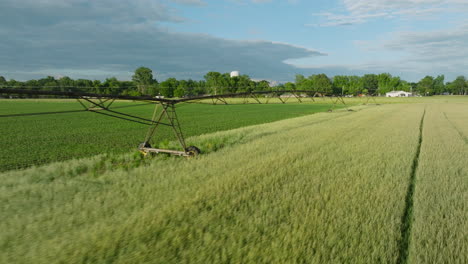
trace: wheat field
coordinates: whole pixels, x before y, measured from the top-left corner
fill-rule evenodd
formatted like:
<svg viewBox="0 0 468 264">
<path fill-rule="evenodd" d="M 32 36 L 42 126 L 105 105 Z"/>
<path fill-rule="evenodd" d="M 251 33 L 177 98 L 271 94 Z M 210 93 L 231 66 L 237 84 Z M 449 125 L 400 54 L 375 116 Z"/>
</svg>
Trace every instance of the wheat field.
<svg viewBox="0 0 468 264">
<path fill-rule="evenodd" d="M 322 113 L 192 137 L 188 139 L 189 144 L 200 146 L 204 154 L 195 158 L 156 157 L 140 162 L 137 154 L 104 155 L 51 164 L 19 171 L 0 173 L 0 263 L 467 263 L 468 167 L 468 101 L 445 102 L 438 100 L 413 104 L 397 104 L 374 106 L 355 106 L 352 112 L 343 109 L 329 113 Z M 135 163 L 139 166 L 116 166 Z"/>
</svg>

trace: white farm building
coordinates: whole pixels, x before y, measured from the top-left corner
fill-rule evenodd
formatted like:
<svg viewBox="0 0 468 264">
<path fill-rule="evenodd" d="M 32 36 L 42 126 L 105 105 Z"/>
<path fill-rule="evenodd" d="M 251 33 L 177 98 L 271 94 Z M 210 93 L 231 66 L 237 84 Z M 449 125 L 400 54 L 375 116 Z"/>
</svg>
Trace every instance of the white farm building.
<svg viewBox="0 0 468 264">
<path fill-rule="evenodd" d="M 401 91 L 391 91 L 386 93 L 386 97 L 406 97 L 413 96 L 413 94 L 409 92 Z"/>
<path fill-rule="evenodd" d="M 240 73 L 239 71 L 233 71 L 230 73 L 230 77 L 232 78 L 235 77 L 239 77 Z"/>
</svg>

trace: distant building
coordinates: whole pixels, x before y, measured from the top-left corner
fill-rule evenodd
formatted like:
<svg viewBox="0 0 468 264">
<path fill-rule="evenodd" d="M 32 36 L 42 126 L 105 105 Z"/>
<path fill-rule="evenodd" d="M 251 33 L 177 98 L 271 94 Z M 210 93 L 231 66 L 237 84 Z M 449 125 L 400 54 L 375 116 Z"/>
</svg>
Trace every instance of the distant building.
<svg viewBox="0 0 468 264">
<path fill-rule="evenodd" d="M 386 97 L 408 97 L 413 96 L 413 94 L 409 92 L 401 91 L 391 91 L 386 93 Z"/>
<path fill-rule="evenodd" d="M 232 71 L 230 74 L 231 79 L 233 77 L 239 77 L 240 74 L 239 71 Z"/>
</svg>

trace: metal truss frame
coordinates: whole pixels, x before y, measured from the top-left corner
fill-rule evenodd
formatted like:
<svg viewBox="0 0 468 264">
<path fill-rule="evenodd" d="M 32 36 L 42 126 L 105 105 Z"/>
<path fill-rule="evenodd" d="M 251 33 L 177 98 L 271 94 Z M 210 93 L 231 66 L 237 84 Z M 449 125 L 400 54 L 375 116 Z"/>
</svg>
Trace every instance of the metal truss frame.
<svg viewBox="0 0 468 264">
<path fill-rule="evenodd" d="M 328 112 L 333 111 L 338 104 L 343 104 L 348 111 L 353 111 L 348 106 L 342 96 L 338 95 L 327 96 L 325 92 L 304 90 L 284 91 L 257 91 L 218 95 L 213 95 L 183 98 L 174 100 L 147 96 L 134 96 L 112 95 L 70 92 L 6 89 L 0 88 L 0 94 L 52 95 L 77 99 L 80 105 L 87 111 L 124 120 L 139 123 L 149 126 L 145 139 L 138 148 L 143 154 L 154 153 L 165 153 L 175 155 L 188 157 L 197 155 L 201 152 L 196 146 L 187 146 L 176 111 L 176 105 L 180 103 L 203 103 L 200 101 L 210 99 L 213 105 L 220 104 L 228 105 L 227 98 L 242 98 L 244 104 L 248 104 L 250 98 L 257 104 L 269 104 L 272 99 L 278 99 L 281 104 L 285 104 L 289 100 L 293 98 L 299 103 L 303 103 L 303 99 L 308 98 L 315 102 L 315 98 L 319 97 L 323 99 L 330 98 L 332 105 Z M 110 108 L 117 99 L 143 101 L 156 105 L 151 119 L 141 117 L 114 110 L 119 107 Z M 151 147 L 150 142 L 155 135 L 160 126 L 170 127 L 178 141 L 181 150 L 163 149 L 155 148 Z M 369 95 L 365 104 L 372 100 L 377 103 L 374 95 Z M 262 102 L 258 96 L 265 96 L 266 100 Z M 281 97 L 286 93 L 292 95 L 287 97 Z M 304 94 L 309 95 L 304 98 Z"/>
</svg>

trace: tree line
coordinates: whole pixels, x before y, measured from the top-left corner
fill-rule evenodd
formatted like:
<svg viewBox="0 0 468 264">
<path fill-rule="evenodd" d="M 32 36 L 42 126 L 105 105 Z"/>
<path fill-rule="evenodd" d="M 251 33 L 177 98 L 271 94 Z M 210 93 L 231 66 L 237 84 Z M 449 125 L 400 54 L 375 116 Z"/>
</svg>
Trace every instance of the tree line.
<svg viewBox="0 0 468 264">
<path fill-rule="evenodd" d="M 48 91 L 69 91 L 76 89 L 93 93 L 129 95 L 136 96 L 142 95 L 163 96 L 167 98 L 195 96 L 209 94 L 221 94 L 260 91 L 304 90 L 325 92 L 329 94 L 354 95 L 371 93 L 381 95 L 394 90 L 400 90 L 423 95 L 451 94 L 462 95 L 468 95 L 468 81 L 464 76 L 460 76 L 451 82 L 445 82 L 444 74 L 436 77 L 426 76 L 418 82 L 408 82 L 388 73 L 374 74 L 366 74 L 362 76 L 350 75 L 337 75 L 331 78 L 324 74 L 315 74 L 307 77 L 303 75 L 297 75 L 294 82 L 272 85 L 267 80 L 254 81 L 247 75 L 231 77 L 229 73 L 209 72 L 205 75 L 203 80 L 178 80 L 174 78 L 169 78 L 159 83 L 154 76 L 151 69 L 144 67 L 139 67 L 135 71 L 131 81 L 121 81 L 114 77 L 108 78 L 104 81 L 83 79 L 72 79 L 68 77 L 55 78 L 51 76 L 41 79 L 24 81 L 8 80 L 0 75 L 0 87 L 9 87 L 21 89 L 33 88 Z"/>
</svg>

